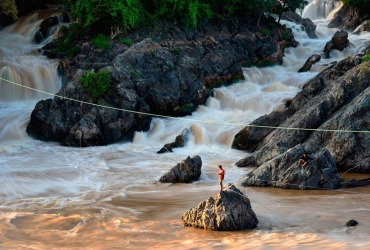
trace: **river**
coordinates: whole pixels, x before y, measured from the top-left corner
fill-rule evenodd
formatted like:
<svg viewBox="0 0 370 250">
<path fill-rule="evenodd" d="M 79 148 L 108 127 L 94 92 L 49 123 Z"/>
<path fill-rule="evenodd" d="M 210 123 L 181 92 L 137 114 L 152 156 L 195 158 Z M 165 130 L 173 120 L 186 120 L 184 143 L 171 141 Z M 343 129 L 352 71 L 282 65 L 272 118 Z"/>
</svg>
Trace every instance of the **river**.
<svg viewBox="0 0 370 250">
<path fill-rule="evenodd" d="M 370 244 L 370 187 L 334 190 L 286 190 L 273 188 L 241 187 L 239 182 L 251 169 L 237 168 L 234 164 L 247 153 L 231 149 L 232 138 L 242 127 L 235 124 L 249 123 L 260 116 L 284 107 L 284 100 L 294 97 L 304 84 L 331 63 L 362 52 L 364 42 L 370 39 L 369 33 L 349 34 L 350 46 L 341 52 L 333 51 L 330 59 L 322 59 L 312 67 L 310 72 L 296 73 L 308 57 L 315 53 L 323 56 L 322 49 L 337 30 L 326 28 L 333 8 L 309 5 L 303 13 L 303 17 L 312 17 L 317 27 L 318 39 L 309 39 L 300 26 L 284 21 L 293 31 L 300 46 L 286 49 L 283 65 L 264 68 L 243 68 L 246 81 L 216 89 L 215 94 L 187 120 L 154 119 L 148 132 L 136 133 L 133 142 L 115 144 L 102 147 L 77 148 L 63 147 L 56 143 L 38 141 L 29 137 L 25 131 L 32 111 L 37 101 L 52 97 L 13 84 L 4 80 L 0 81 L 0 249 L 219 249 L 312 249 L 323 248 L 362 249 Z M 37 12 L 0 31 L 0 77 L 4 79 L 55 94 L 61 87 L 61 80 L 57 73 L 58 62 L 47 59 L 35 51 L 43 45 L 31 44 L 33 33 L 40 23 Z M 225 167 L 225 183 L 235 183 L 249 198 L 259 221 L 257 229 L 235 232 L 216 232 L 184 227 L 180 217 L 184 212 L 211 196 L 215 196 L 219 189 L 217 171 L 220 164 Z M 203 162 L 200 180 L 191 184 L 165 184 L 157 182 L 161 176 L 186 157 L 199 155 Z M 164 143 L 172 142 L 185 128 L 191 128 L 193 133 L 184 148 L 174 149 L 174 153 L 162 154 L 156 153 Z M 344 223 L 353 218 L 360 223 L 356 228 L 346 228 Z M 349 179 L 370 176 L 345 173 L 342 178 Z M 215 121 L 220 123 L 212 124 L 200 121 Z"/>
</svg>

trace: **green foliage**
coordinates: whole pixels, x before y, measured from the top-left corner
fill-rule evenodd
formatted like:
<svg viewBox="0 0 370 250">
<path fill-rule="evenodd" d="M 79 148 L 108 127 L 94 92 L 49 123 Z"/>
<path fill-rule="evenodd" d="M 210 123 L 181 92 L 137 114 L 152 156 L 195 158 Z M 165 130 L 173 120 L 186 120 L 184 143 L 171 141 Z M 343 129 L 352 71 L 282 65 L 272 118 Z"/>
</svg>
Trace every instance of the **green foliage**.
<svg viewBox="0 0 370 250">
<path fill-rule="evenodd" d="M 357 9 L 357 10 L 361 12 L 365 12 L 366 10 L 370 10 L 370 0 L 342 0 L 343 5 L 353 7 Z"/>
<path fill-rule="evenodd" d="M 127 70 L 130 74 L 130 76 L 135 77 L 139 77 L 140 75 L 140 73 L 136 71 L 131 67 L 128 67 L 126 68 Z"/>
<path fill-rule="evenodd" d="M 366 70 L 367 68 L 367 66 L 363 65 L 360 66 L 360 71 Z"/>
<path fill-rule="evenodd" d="M 272 30 L 276 28 L 277 24 L 270 22 L 267 23 L 267 28 L 270 30 Z"/>
<path fill-rule="evenodd" d="M 157 20 L 168 21 L 187 27 L 195 27 L 199 22 L 213 17 L 222 18 L 228 17 L 243 18 L 259 18 L 266 14 L 277 14 L 281 16 L 282 12 L 290 9 L 294 11 L 298 8 L 303 8 L 308 2 L 304 0 L 238 0 L 136 0 L 62 0 L 68 3 L 72 14 L 77 17 L 82 24 L 86 26 L 93 26 L 95 31 L 105 29 L 103 33 L 107 34 L 112 27 L 119 27 L 121 31 L 125 32 L 137 27 L 145 26 L 155 23 Z M 267 25 L 269 29 L 274 29 L 275 24 L 271 23 Z M 360 0 L 363 1 L 370 1 L 370 0 Z"/>
<path fill-rule="evenodd" d="M 185 104 L 181 106 L 177 106 L 174 108 L 173 109 L 174 112 L 178 114 L 185 114 L 190 113 L 196 110 L 196 105 L 195 105 L 192 103 L 189 103 Z"/>
<path fill-rule="evenodd" d="M 92 97 L 96 99 L 100 99 L 104 94 L 106 94 L 110 86 L 110 75 L 109 71 L 105 70 L 103 70 L 97 73 L 96 73 L 92 71 L 89 72 L 84 76 L 80 78 L 80 81 L 83 87 L 87 90 L 91 97 Z"/>
<path fill-rule="evenodd" d="M 281 0 L 279 1 L 275 1 L 274 5 L 273 3 L 272 13 L 277 14 L 279 18 L 278 19 L 278 23 L 280 23 L 280 21 L 282 13 L 283 13 L 289 10 L 293 11 L 293 12 L 298 9 L 303 9 L 308 3 L 308 1 L 304 0 Z"/>
<path fill-rule="evenodd" d="M 119 39 L 121 43 L 127 45 L 127 46 L 131 46 L 132 42 L 127 38 L 121 38 Z"/>
<path fill-rule="evenodd" d="M 9 16 L 13 19 L 16 20 L 17 18 L 18 11 L 15 4 L 15 0 L 2 0 L 0 3 L 0 15 L 4 14 L 5 16 Z"/>
<path fill-rule="evenodd" d="M 290 37 L 289 32 L 283 31 L 282 34 L 284 40 L 288 40 Z"/>
<path fill-rule="evenodd" d="M 153 1 L 154 8 L 152 13 L 156 15 L 160 19 L 177 23 L 184 25 L 186 27 L 195 27 L 200 19 L 207 19 L 211 17 L 213 13 L 209 5 L 200 0 L 159 0 L 157 1 Z"/>
<path fill-rule="evenodd" d="M 267 29 L 261 29 L 260 32 L 263 36 L 265 36 L 269 34 L 269 30 Z"/>
<path fill-rule="evenodd" d="M 369 61 L 370 59 L 370 54 L 365 55 L 362 59 L 362 62 Z"/>
<path fill-rule="evenodd" d="M 117 25 L 124 31 L 130 30 L 136 23 L 139 17 L 141 6 L 140 0 L 73 0 L 66 0 L 68 4 L 72 11 L 72 14 L 78 18 L 81 23 L 85 26 L 93 26 L 97 28 L 102 27 L 113 27 Z"/>
<path fill-rule="evenodd" d="M 54 47 L 54 49 L 52 49 L 51 53 L 54 57 L 59 53 L 65 53 L 67 58 L 71 58 L 73 57 L 80 52 L 81 48 L 80 47 L 76 45 L 76 41 L 80 39 L 86 33 L 81 25 L 77 23 L 74 23 L 68 26 L 61 26 L 59 33 L 65 34 L 61 37 L 53 41 Z"/>
<path fill-rule="evenodd" d="M 181 52 L 180 48 L 174 48 L 172 51 L 172 53 L 176 54 L 174 55 L 179 55 Z"/>
<path fill-rule="evenodd" d="M 111 47 L 110 40 L 111 39 L 101 34 L 98 35 L 98 36 L 92 39 L 92 43 L 96 48 L 103 49 L 103 50 L 107 49 Z"/>
</svg>

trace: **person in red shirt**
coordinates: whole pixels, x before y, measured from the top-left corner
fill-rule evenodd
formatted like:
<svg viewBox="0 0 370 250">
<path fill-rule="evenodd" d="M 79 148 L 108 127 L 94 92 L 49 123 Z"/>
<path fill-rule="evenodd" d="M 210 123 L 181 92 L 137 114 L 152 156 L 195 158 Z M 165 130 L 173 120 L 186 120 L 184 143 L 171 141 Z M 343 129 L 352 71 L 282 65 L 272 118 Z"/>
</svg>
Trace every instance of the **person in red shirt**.
<svg viewBox="0 0 370 250">
<path fill-rule="evenodd" d="M 223 166 L 219 165 L 219 169 L 220 169 L 218 173 L 219 177 L 220 188 L 220 192 L 221 192 L 223 187 L 223 183 L 222 183 L 224 178 L 225 172 L 225 170 L 221 167 Z"/>
</svg>

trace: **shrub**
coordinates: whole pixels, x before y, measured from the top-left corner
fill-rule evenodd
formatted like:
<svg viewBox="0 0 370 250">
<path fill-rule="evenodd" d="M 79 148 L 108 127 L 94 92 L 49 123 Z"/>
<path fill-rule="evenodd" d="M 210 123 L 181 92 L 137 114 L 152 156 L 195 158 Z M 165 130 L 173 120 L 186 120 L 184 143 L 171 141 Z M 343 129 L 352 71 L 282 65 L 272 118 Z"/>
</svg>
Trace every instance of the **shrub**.
<svg viewBox="0 0 370 250">
<path fill-rule="evenodd" d="M 60 30 L 58 31 L 64 33 L 64 36 L 54 40 L 53 43 L 54 47 L 51 52 L 51 53 L 54 57 L 59 53 L 65 53 L 65 54 L 67 58 L 72 58 L 76 55 L 81 51 L 80 47 L 76 45 L 76 41 L 85 35 L 85 31 L 81 25 L 77 23 L 74 23 L 68 26 L 61 26 Z"/>
<path fill-rule="evenodd" d="M 87 90 L 91 97 L 96 98 L 94 99 L 99 99 L 105 94 L 106 94 L 110 86 L 110 75 L 109 71 L 105 70 L 103 70 L 96 73 L 92 71 L 89 72 L 84 76 L 80 78 L 80 81 L 83 87 Z"/>
<path fill-rule="evenodd" d="M 120 38 L 120 42 L 123 44 L 128 45 L 126 46 L 131 46 L 132 42 L 127 38 Z"/>
<path fill-rule="evenodd" d="M 107 49 L 111 47 L 110 40 L 111 39 L 101 34 L 98 35 L 98 36 L 92 39 L 92 43 L 96 48 L 103 49 L 103 50 Z"/>
<path fill-rule="evenodd" d="M 263 36 L 265 36 L 269 34 L 269 30 L 267 29 L 261 29 L 260 32 Z"/>
<path fill-rule="evenodd" d="M 370 54 L 365 55 L 362 59 L 362 62 L 369 61 L 370 59 Z"/>
<path fill-rule="evenodd" d="M 179 55 L 181 52 L 182 51 L 178 48 L 174 48 L 172 51 L 175 55 Z"/>
<path fill-rule="evenodd" d="M 270 30 L 271 30 L 275 29 L 277 25 L 274 23 L 270 22 L 267 24 L 267 28 Z"/>
</svg>

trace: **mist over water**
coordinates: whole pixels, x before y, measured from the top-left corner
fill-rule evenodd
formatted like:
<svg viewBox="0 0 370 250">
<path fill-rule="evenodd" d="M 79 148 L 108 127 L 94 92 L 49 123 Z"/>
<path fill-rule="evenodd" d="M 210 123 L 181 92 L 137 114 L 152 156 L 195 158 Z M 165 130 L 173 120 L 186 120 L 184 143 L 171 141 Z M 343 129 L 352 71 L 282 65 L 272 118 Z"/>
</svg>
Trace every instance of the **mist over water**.
<svg viewBox="0 0 370 250">
<path fill-rule="evenodd" d="M 317 8 L 323 16 L 316 16 L 310 12 L 313 4 L 303 11 L 304 17 L 316 18 L 318 39 L 309 39 L 300 25 L 282 21 L 291 28 L 299 44 L 297 48 L 286 48 L 282 66 L 263 68 L 244 68 L 245 80 L 227 87 L 216 89 L 213 96 L 188 119 L 154 119 L 148 132 L 137 132 L 132 143 L 119 143 L 103 147 L 75 148 L 62 147 L 55 143 L 37 141 L 29 138 L 25 131 L 31 113 L 37 101 L 52 97 L 13 85 L 5 80 L 0 81 L 0 249 L 68 249 L 73 248 L 96 249 L 163 249 L 167 248 L 186 249 L 221 249 L 272 248 L 283 249 L 301 246 L 309 248 L 362 248 L 370 244 L 369 211 L 370 187 L 332 191 L 324 190 L 307 191 L 266 188 L 246 188 L 239 186 L 240 182 L 251 169 L 234 167 L 235 162 L 246 156 L 245 152 L 231 149 L 233 137 L 246 125 L 262 115 L 284 108 L 284 102 L 295 95 L 307 81 L 333 62 L 361 52 L 364 41 L 369 39 L 369 33 L 349 34 L 351 46 L 340 52 L 332 51 L 330 59 L 324 59 L 322 50 L 337 29 L 328 29 L 325 15 L 332 15 L 328 9 Z M 0 32 L 0 77 L 8 80 L 55 94 L 62 87 L 57 72 L 57 63 L 38 54 L 36 50 L 42 46 L 31 43 L 34 30 L 39 24 L 39 14 L 35 13 Z M 260 221 L 257 230 L 237 232 L 211 232 L 182 226 L 181 217 L 184 212 L 210 196 L 215 196 L 218 190 L 217 173 L 220 163 L 226 171 L 225 182 L 235 183 L 251 200 L 253 209 Z M 187 156 L 200 155 L 203 162 L 201 180 L 191 184 L 164 184 L 157 182 L 161 176 Z M 174 141 L 185 130 L 190 139 L 184 148 L 174 149 L 174 153 L 160 155 L 156 153 L 164 144 Z M 322 59 L 313 66 L 310 72 L 296 73 L 308 57 L 314 54 L 322 54 Z M 353 229 L 345 229 L 344 224 L 351 219 L 355 219 L 361 224 Z M 348 179 L 359 177 L 354 174 L 346 174 L 342 177 Z"/>
</svg>

